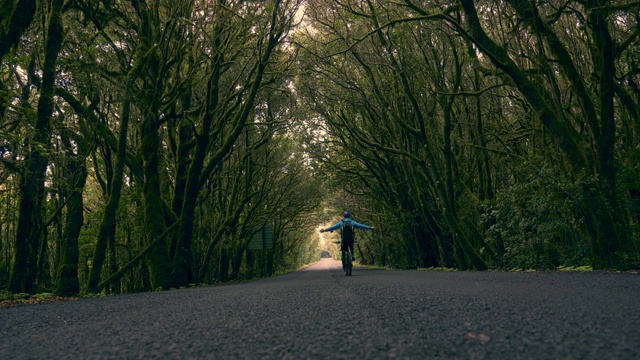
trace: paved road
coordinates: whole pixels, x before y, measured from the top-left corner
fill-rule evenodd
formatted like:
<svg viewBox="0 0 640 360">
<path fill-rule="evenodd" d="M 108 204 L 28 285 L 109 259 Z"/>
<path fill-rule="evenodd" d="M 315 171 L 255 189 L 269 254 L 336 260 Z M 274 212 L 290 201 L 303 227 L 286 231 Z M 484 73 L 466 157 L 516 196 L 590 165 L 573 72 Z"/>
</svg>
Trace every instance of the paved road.
<svg viewBox="0 0 640 360">
<path fill-rule="evenodd" d="M 355 268 L 353 277 L 343 276 L 336 261 L 324 259 L 306 270 L 278 277 L 245 283 L 184 290 L 137 294 L 0 309 L 0 359 L 130 359 L 134 358 L 215 359 L 430 359 L 640 359 L 640 275 L 598 272 L 582 273 L 534 273 L 391 271 Z"/>
</svg>

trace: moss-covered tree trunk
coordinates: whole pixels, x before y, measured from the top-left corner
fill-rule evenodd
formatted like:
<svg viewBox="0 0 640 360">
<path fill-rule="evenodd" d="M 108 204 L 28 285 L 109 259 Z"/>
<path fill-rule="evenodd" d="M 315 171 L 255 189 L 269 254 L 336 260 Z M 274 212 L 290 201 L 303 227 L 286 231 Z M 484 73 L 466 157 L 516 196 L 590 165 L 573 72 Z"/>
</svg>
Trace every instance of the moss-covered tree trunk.
<svg viewBox="0 0 640 360">
<path fill-rule="evenodd" d="M 48 161 L 47 156 L 47 150 L 50 146 L 51 128 L 50 122 L 54 104 L 54 84 L 56 77 L 56 66 L 64 35 L 63 31 L 62 14 L 63 0 L 52 0 L 49 14 L 44 53 L 44 63 L 42 71 L 42 83 L 38 102 L 36 122 L 34 128 L 34 134 L 30 141 L 30 150 L 25 159 L 25 167 L 20 185 L 22 197 L 20 202 L 14 261 L 9 286 L 10 292 L 20 292 L 35 293 L 36 287 L 39 248 L 41 236 L 44 231 L 42 217 L 43 205 L 45 194 L 45 180 Z"/>
<path fill-rule="evenodd" d="M 628 215 L 619 204 L 616 183 L 615 152 L 615 138 L 616 126 L 614 102 L 615 87 L 614 80 L 616 74 L 615 67 L 615 45 L 608 27 L 606 15 L 609 11 L 601 6 L 607 2 L 601 1 L 596 1 L 588 7 L 589 20 L 595 41 L 593 47 L 595 70 L 599 80 L 598 87 L 597 108 L 599 108 L 600 134 L 596 139 L 598 166 L 598 178 L 601 183 L 603 196 L 606 201 L 602 203 L 601 208 L 604 216 L 601 221 L 602 235 L 595 247 L 601 251 L 601 255 L 594 258 L 594 268 L 606 268 L 611 267 L 625 270 L 629 265 L 620 257 L 622 253 L 627 253 L 632 250 L 631 233 L 628 229 Z"/>
<path fill-rule="evenodd" d="M 56 294 L 60 296 L 66 296 L 79 295 L 80 289 L 78 274 L 79 248 L 78 241 L 81 229 L 84 222 L 84 218 L 83 214 L 84 210 L 83 191 L 87 177 L 87 170 L 83 162 L 78 159 L 74 159 L 70 161 L 68 172 L 73 175 L 70 182 L 71 187 L 66 207 L 67 211 L 66 213 L 64 230 L 60 246 L 60 262 L 56 290 Z"/>
<path fill-rule="evenodd" d="M 92 265 L 86 290 L 90 293 L 97 293 L 100 289 L 98 288 L 106 255 L 107 246 L 110 240 L 115 240 L 116 226 L 116 215 L 120 200 L 124 178 L 123 178 L 126 155 L 126 149 L 129 119 L 130 117 L 130 99 L 126 98 L 123 103 L 122 112 L 115 164 L 115 168 L 112 176 L 109 196 L 100 225 L 96 246 L 93 257 Z M 127 95 L 131 89 L 131 85 L 137 74 L 137 66 L 131 72 L 126 88 Z"/>
<path fill-rule="evenodd" d="M 143 163 L 142 171 L 143 177 L 142 194 L 146 244 L 146 262 L 149 266 L 151 289 L 169 289 L 172 285 L 173 265 L 169 255 L 166 237 L 167 224 L 165 220 L 165 211 L 168 207 L 162 197 L 160 170 L 161 138 L 160 132 L 161 114 L 161 109 L 167 79 L 166 62 L 170 60 L 165 58 L 160 49 L 163 40 L 161 32 L 159 15 L 162 4 L 154 2 L 140 2 L 137 7 L 139 19 L 138 43 L 137 54 L 143 59 L 140 64 L 139 88 L 135 92 L 136 105 L 142 113 L 142 121 L 138 130 L 139 136 L 139 153 Z"/>
<path fill-rule="evenodd" d="M 166 229 L 163 213 L 164 206 L 161 194 L 159 167 L 159 152 L 160 140 L 158 119 L 148 114 L 140 129 L 142 138 L 141 149 L 143 161 L 143 172 L 144 176 L 143 189 L 143 204 L 147 244 L 156 243 L 148 252 L 147 259 L 150 269 L 151 285 L 153 289 L 169 289 L 172 285 L 172 263 L 169 256 L 166 240 L 157 241 L 164 233 Z"/>
<path fill-rule="evenodd" d="M 0 3 L 0 63 L 13 46 L 18 43 L 23 33 L 32 22 L 36 8 L 36 0 L 5 0 Z M 8 92 L 1 78 L 0 81 L 0 118 L 4 117 L 8 98 L 7 96 Z"/>
<path fill-rule="evenodd" d="M 246 95 L 245 99 L 239 98 L 240 105 L 235 113 L 225 114 L 230 117 L 224 121 L 218 121 L 219 126 L 227 126 L 225 122 L 231 123 L 232 129 L 221 141 L 221 145 L 213 155 L 205 167 L 205 159 L 208 154 L 211 141 L 210 133 L 214 118 L 214 111 L 217 111 L 220 89 L 219 84 L 221 69 L 224 65 L 224 55 L 219 53 L 220 49 L 215 48 L 214 61 L 208 85 L 208 93 L 202 120 L 201 132 L 196 141 L 196 147 L 189 170 L 180 216 L 181 222 L 176 241 L 175 262 L 176 286 L 184 286 L 193 281 L 193 269 L 191 261 L 191 250 L 195 217 L 195 208 L 197 197 L 207 178 L 215 167 L 232 151 L 234 145 L 244 129 L 247 122 L 252 114 L 257 96 L 262 86 L 265 73 L 269 65 L 272 54 L 280 42 L 283 35 L 290 25 L 288 18 L 280 18 L 281 6 L 285 6 L 277 1 L 272 9 L 270 30 L 266 35 L 266 45 L 256 62 L 251 72 L 252 76 L 245 83 Z"/>
</svg>

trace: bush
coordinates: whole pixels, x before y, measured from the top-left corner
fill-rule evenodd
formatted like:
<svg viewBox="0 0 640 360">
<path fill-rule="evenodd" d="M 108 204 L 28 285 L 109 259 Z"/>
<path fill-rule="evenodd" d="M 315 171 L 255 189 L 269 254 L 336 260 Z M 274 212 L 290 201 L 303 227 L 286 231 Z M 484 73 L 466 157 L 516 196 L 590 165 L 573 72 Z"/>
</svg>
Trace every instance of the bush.
<svg viewBox="0 0 640 360">
<path fill-rule="evenodd" d="M 8 286 L 9 276 L 9 270 L 8 266 L 5 262 L 0 260 L 0 289 L 4 289 Z"/>
<path fill-rule="evenodd" d="M 579 208 L 581 193 L 577 185 L 563 178 L 548 167 L 525 162 L 523 166 L 528 167 L 528 175 L 511 186 L 500 191 L 493 202 L 485 204 L 482 209 L 484 221 L 489 225 L 485 234 L 487 244 L 495 250 L 497 267 L 512 269 L 518 268 L 527 269 L 554 269 L 561 265 L 566 266 L 583 266 L 589 264 L 586 244 L 579 216 Z"/>
</svg>

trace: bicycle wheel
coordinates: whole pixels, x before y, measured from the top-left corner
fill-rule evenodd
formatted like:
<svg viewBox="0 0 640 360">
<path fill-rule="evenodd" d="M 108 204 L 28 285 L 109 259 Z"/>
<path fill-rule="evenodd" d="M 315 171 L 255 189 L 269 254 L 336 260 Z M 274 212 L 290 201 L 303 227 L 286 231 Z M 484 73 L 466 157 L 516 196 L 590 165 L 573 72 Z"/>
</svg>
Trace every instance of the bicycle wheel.
<svg viewBox="0 0 640 360">
<path fill-rule="evenodd" d="M 351 276 L 352 274 L 352 259 L 351 254 L 350 252 L 346 252 L 346 268 L 345 272 L 346 276 Z"/>
</svg>

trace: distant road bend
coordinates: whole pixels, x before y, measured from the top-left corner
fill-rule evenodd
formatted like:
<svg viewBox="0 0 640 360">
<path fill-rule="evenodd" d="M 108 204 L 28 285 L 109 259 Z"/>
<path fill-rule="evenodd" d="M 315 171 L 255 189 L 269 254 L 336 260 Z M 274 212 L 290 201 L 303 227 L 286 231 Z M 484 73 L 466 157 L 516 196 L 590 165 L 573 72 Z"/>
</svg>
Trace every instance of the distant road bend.
<svg viewBox="0 0 640 360">
<path fill-rule="evenodd" d="M 205 359 L 446 359 L 640 359 L 640 274 L 596 272 L 576 273 L 542 272 L 538 273 L 398 271 L 354 268 L 352 278 L 342 275 L 339 262 L 324 259 L 305 270 L 277 277 L 250 282 L 192 289 L 136 294 L 0 309 L 0 359 L 130 359 L 134 358 Z"/>
</svg>

